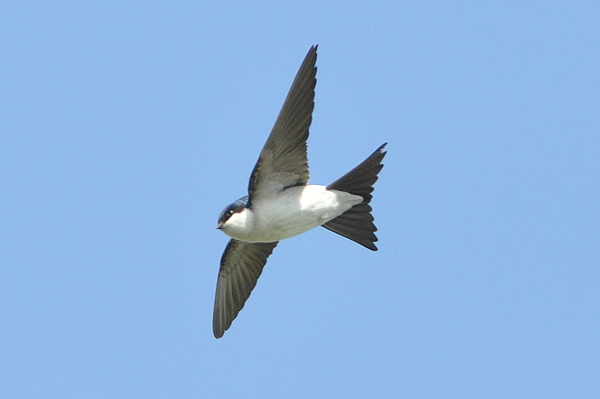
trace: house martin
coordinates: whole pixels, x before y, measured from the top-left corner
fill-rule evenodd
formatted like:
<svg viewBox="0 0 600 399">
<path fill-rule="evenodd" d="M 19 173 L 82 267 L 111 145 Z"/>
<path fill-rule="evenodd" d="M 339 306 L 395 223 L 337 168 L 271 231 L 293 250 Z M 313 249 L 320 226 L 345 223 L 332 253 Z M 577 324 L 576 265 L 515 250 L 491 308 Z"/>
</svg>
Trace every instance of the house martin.
<svg viewBox="0 0 600 399">
<path fill-rule="evenodd" d="M 374 184 L 382 167 L 386 143 L 382 145 L 365 160 L 345 175 L 327 186 L 309 184 L 309 172 L 307 154 L 307 143 L 314 105 L 316 73 L 317 46 L 312 46 L 301 65 L 281 110 L 250 177 L 248 194 L 225 208 L 218 218 L 218 228 L 231 238 L 222 256 L 218 278 L 213 317 L 213 333 L 216 338 L 222 337 L 242 308 L 254 288 L 268 258 L 280 240 L 298 235 L 318 226 L 322 226 L 336 233 L 356 242 L 373 251 L 377 250 L 374 220 L 370 203 Z"/>
</svg>

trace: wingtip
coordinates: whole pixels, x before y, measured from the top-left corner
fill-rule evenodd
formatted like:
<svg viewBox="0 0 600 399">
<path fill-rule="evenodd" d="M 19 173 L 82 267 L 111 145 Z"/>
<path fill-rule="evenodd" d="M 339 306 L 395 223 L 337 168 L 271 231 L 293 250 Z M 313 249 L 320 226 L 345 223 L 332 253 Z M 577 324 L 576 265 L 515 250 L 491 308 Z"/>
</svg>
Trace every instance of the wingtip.
<svg viewBox="0 0 600 399">
<path fill-rule="evenodd" d="M 213 315 L 213 334 L 216 339 L 222 338 L 224 334 L 226 330 L 227 329 L 223 327 L 223 323 L 216 311 L 217 309 L 216 306 Z"/>
<path fill-rule="evenodd" d="M 215 339 L 219 339 L 223 337 L 224 333 L 224 331 L 219 331 L 213 330 L 213 332 Z"/>
<path fill-rule="evenodd" d="M 387 152 L 388 151 L 384 150 L 388 143 L 389 142 L 385 142 L 372 153 L 371 156 L 373 156 L 376 154 L 381 154 L 381 157 L 380 162 L 381 162 L 387 153 Z"/>
</svg>

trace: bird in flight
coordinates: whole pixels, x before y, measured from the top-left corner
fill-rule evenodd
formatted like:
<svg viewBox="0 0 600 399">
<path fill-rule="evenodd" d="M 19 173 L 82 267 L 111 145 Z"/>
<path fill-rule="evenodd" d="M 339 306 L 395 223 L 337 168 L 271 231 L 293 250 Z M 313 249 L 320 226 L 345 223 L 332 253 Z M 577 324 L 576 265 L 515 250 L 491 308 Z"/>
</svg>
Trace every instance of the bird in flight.
<svg viewBox="0 0 600 399">
<path fill-rule="evenodd" d="M 250 177 L 248 195 L 239 199 L 224 209 L 218 219 L 218 228 L 231 238 L 222 256 L 218 278 L 213 317 L 213 333 L 216 338 L 221 338 L 243 307 L 254 288 L 268 258 L 280 240 L 298 235 L 318 226 L 322 226 L 336 233 L 356 242 L 373 251 L 377 250 L 374 220 L 369 203 L 372 197 L 373 186 L 383 165 L 385 143 L 351 171 L 327 186 L 309 184 L 309 172 L 307 154 L 307 141 L 312 118 L 316 81 L 317 46 L 312 46 L 301 65 L 272 130 L 262 150 Z"/>
</svg>

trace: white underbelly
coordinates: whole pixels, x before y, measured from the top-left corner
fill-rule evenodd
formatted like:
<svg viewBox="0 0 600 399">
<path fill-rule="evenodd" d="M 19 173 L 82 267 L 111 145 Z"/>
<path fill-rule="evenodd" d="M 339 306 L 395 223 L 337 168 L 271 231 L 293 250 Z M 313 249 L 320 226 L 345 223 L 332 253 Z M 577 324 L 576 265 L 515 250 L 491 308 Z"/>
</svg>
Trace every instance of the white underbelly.
<svg viewBox="0 0 600 399">
<path fill-rule="evenodd" d="M 334 190 L 326 190 L 325 186 L 310 185 L 285 189 L 273 197 L 262 199 L 252 204 L 252 216 L 248 221 L 243 237 L 233 237 L 249 242 L 273 242 L 298 235 L 323 224 L 342 214 L 353 206 L 363 201 L 362 197 Z"/>
</svg>

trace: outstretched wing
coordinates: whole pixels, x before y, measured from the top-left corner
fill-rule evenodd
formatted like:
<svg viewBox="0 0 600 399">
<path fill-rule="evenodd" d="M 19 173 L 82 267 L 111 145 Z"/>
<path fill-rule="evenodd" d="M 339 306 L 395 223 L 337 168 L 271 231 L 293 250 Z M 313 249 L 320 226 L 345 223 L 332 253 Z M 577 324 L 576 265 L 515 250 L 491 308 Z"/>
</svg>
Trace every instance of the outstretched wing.
<svg viewBox="0 0 600 399">
<path fill-rule="evenodd" d="M 249 190 L 250 202 L 254 198 L 269 196 L 287 187 L 307 184 L 310 179 L 307 155 L 307 141 L 312 120 L 312 112 L 314 108 L 314 91 L 316 84 L 316 72 L 317 46 L 312 46 L 305 58 L 298 72 L 273 128 L 266 142 L 250 177 Z"/>
<path fill-rule="evenodd" d="M 231 239 L 223 254 L 218 278 L 213 317 L 213 333 L 216 338 L 221 338 L 244 305 L 253 290 L 267 260 L 278 242 L 264 243 L 248 243 Z"/>
</svg>

